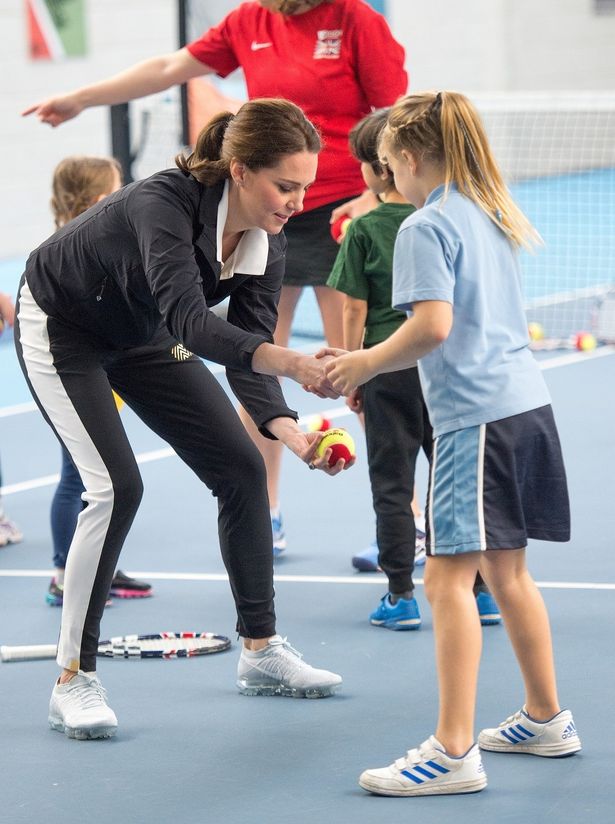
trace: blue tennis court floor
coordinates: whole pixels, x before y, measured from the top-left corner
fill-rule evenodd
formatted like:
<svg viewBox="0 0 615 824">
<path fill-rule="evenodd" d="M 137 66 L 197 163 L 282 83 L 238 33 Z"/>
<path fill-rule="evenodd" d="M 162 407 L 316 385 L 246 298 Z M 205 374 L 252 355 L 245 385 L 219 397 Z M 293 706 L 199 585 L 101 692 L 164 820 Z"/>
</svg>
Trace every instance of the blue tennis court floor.
<svg viewBox="0 0 615 824">
<path fill-rule="evenodd" d="M 121 567 L 154 583 L 154 598 L 137 602 L 119 601 L 104 614 L 103 635 L 187 629 L 216 631 L 233 637 L 233 649 L 220 655 L 185 661 L 101 661 L 100 672 L 121 725 L 115 740 L 77 743 L 47 729 L 47 703 L 57 668 L 53 661 L 0 664 L 2 823 L 109 821 L 187 824 L 202 822 L 309 824 L 328 820 L 342 824 L 374 824 L 383 820 L 524 822 L 530 820 L 577 824 L 580 820 L 612 821 L 614 797 L 610 775 L 615 766 L 612 717 L 608 702 L 613 682 L 612 628 L 615 620 L 613 421 L 615 354 L 603 348 L 587 355 L 572 353 L 548 361 L 545 373 L 553 398 L 569 475 L 573 512 L 573 536 L 569 544 L 532 544 L 529 564 L 540 585 L 552 618 L 562 704 L 572 708 L 584 747 L 581 755 L 559 761 L 516 755 L 484 754 L 490 786 L 478 795 L 403 799 L 372 798 L 356 785 L 364 768 L 385 765 L 432 734 L 437 709 L 431 617 L 418 577 L 417 595 L 425 623 L 418 633 L 394 633 L 371 627 L 366 618 L 386 589 L 382 576 L 354 574 L 349 557 L 372 540 L 374 528 L 362 435 L 357 422 L 339 402 L 324 402 L 288 384 L 288 401 L 304 415 L 324 411 L 356 436 L 358 465 L 336 479 L 310 472 L 291 455 L 285 456 L 283 508 L 290 548 L 275 568 L 279 629 L 312 663 L 342 673 L 345 682 L 339 696 L 319 701 L 242 697 L 234 687 L 238 648 L 234 634 L 234 610 L 217 545 L 215 501 L 193 476 L 127 409 L 122 417 L 136 453 L 140 455 L 146 495 L 123 552 Z M 29 400 L 12 363 L 12 348 L 1 346 L 0 359 L 3 387 L 0 409 L 0 440 L 6 510 L 26 533 L 22 544 L 0 550 L 0 644 L 53 643 L 61 616 L 43 600 L 52 568 L 48 510 L 59 466 L 59 447 Z M 485 628 L 476 726 L 494 726 L 522 704 L 522 686 L 502 627 Z M 425 488 L 425 465 L 419 466 L 419 483 Z"/>
</svg>

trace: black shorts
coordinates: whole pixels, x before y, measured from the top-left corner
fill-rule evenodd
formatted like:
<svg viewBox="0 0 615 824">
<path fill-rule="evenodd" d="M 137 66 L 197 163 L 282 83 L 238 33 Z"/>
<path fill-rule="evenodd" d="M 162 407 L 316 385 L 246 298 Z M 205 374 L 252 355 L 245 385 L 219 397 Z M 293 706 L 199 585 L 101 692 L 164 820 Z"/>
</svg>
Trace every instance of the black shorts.
<svg viewBox="0 0 615 824">
<path fill-rule="evenodd" d="M 559 439 L 551 407 L 546 406 L 497 421 L 445 434 L 435 438 L 431 464 L 426 517 L 427 525 L 427 554 L 432 555 L 450 555 L 490 549 L 513 549 L 525 547 L 529 538 L 553 541 L 567 541 L 570 537 L 570 516 L 566 477 Z"/>
<path fill-rule="evenodd" d="M 292 217 L 284 229 L 288 243 L 284 284 L 290 286 L 325 286 L 340 247 L 333 239 L 330 232 L 330 218 L 332 210 L 352 199 L 347 197 Z"/>
</svg>

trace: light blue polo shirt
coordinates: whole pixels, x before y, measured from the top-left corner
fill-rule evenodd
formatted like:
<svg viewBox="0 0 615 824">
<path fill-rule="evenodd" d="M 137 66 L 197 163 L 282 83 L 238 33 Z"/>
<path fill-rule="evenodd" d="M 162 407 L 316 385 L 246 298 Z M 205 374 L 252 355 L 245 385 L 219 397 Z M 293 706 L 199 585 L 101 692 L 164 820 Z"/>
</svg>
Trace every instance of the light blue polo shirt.
<svg viewBox="0 0 615 824">
<path fill-rule="evenodd" d="M 453 305 L 453 325 L 448 339 L 418 362 L 421 381 L 435 436 L 508 417 L 543 406 L 551 402 L 542 374 L 530 350 L 517 253 L 505 235 L 474 202 L 451 187 L 447 197 L 443 198 L 445 187 L 441 186 L 431 192 L 424 206 L 402 222 L 395 244 L 393 271 L 393 307 L 411 313 L 413 303 L 428 300 L 444 301 Z"/>
</svg>

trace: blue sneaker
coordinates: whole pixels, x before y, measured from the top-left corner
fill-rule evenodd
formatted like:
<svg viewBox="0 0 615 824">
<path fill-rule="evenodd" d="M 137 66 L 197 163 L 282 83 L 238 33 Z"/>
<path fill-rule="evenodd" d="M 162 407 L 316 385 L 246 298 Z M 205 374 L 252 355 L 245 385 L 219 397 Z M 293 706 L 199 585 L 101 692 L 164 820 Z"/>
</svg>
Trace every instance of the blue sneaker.
<svg viewBox="0 0 615 824">
<path fill-rule="evenodd" d="M 364 572 L 373 572 L 382 571 L 378 563 L 378 557 L 379 551 L 377 542 L 375 539 L 367 548 L 352 558 L 352 566 L 359 571 Z"/>
<path fill-rule="evenodd" d="M 476 600 L 481 624 L 483 626 L 500 624 L 502 620 L 497 604 L 491 593 L 481 590 L 476 596 Z"/>
<path fill-rule="evenodd" d="M 286 548 L 285 532 L 281 512 L 277 516 L 271 515 L 271 523 L 273 539 L 273 552 L 274 558 L 279 556 Z"/>
<path fill-rule="evenodd" d="M 415 598 L 408 600 L 400 598 L 394 606 L 390 600 L 390 593 L 387 593 L 381 600 L 379 607 L 370 615 L 369 620 L 372 625 L 394 630 L 415 630 L 419 628 L 421 624 L 421 619 L 417 602 Z"/>
</svg>

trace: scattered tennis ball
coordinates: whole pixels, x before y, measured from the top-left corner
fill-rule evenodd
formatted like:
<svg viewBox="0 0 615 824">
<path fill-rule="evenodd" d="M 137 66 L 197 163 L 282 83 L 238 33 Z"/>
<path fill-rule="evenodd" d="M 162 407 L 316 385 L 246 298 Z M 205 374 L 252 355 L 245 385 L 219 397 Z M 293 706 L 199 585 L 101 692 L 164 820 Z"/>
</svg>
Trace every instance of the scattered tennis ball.
<svg viewBox="0 0 615 824">
<path fill-rule="evenodd" d="M 355 444 L 353 439 L 349 433 L 344 429 L 334 428 L 326 431 L 316 450 L 317 457 L 323 457 L 327 449 L 331 449 L 331 453 L 328 460 L 328 464 L 332 467 L 341 459 L 347 462 L 355 456 Z"/>
<path fill-rule="evenodd" d="M 536 322 L 530 322 L 528 325 L 528 333 L 531 341 L 536 341 L 543 340 L 545 336 L 544 329 L 540 323 Z"/>
<path fill-rule="evenodd" d="M 324 432 L 331 428 L 331 422 L 327 419 L 320 415 L 313 415 L 308 421 L 308 431 L 313 432 L 321 431 Z"/>
<path fill-rule="evenodd" d="M 597 341 L 593 334 L 588 332 L 578 332 L 574 338 L 574 343 L 577 350 L 582 351 L 590 351 L 596 348 L 597 344 Z"/>
</svg>

